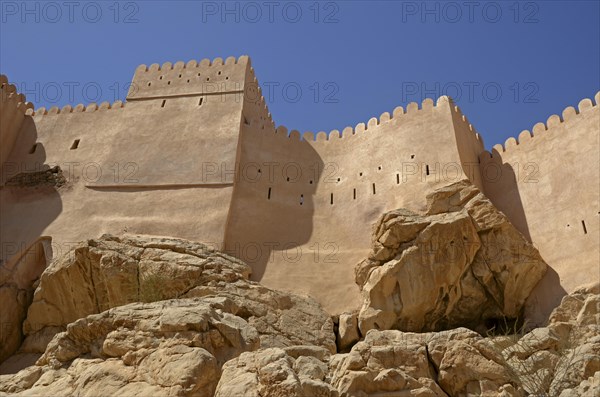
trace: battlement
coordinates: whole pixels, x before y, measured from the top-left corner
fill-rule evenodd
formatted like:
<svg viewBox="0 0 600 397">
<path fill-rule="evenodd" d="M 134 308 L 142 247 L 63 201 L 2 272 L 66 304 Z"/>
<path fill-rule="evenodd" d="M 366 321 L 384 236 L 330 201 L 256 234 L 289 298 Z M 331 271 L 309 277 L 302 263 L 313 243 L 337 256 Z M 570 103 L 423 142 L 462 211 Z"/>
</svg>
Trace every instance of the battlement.
<svg viewBox="0 0 600 397">
<path fill-rule="evenodd" d="M 13 147 L 18 139 L 21 126 L 24 121 L 26 116 L 32 112 L 34 107 L 32 103 L 26 101 L 25 95 L 18 93 L 15 85 L 9 83 L 6 75 L 0 75 L 0 146 L 0 171 L 4 169 L 3 165 L 8 159 Z"/>
<path fill-rule="evenodd" d="M 54 115 L 76 113 L 82 113 L 84 112 L 89 113 L 97 111 L 103 111 L 111 109 L 122 109 L 126 104 L 119 100 L 111 104 L 110 102 L 103 102 L 99 105 L 96 103 L 91 103 L 87 105 L 81 104 L 81 103 L 75 106 L 66 105 L 61 108 L 54 106 L 49 109 L 41 107 L 36 110 L 30 109 L 27 110 L 26 114 L 34 117 L 37 119 L 42 116 L 47 115 Z"/>
<path fill-rule="evenodd" d="M 518 138 L 512 137 L 507 138 L 503 144 L 495 144 L 491 151 L 483 151 L 480 158 L 486 162 L 489 158 L 501 158 L 504 153 L 510 152 L 518 149 L 524 145 L 528 145 L 531 142 L 535 142 L 537 138 L 549 133 L 557 133 L 563 127 L 565 123 L 571 122 L 577 120 L 585 113 L 589 110 L 598 107 L 600 103 L 600 91 L 594 95 L 595 105 L 590 98 L 583 98 L 578 104 L 577 109 L 571 105 L 567 107 L 561 112 L 562 117 L 556 114 L 549 116 L 545 122 L 539 122 L 534 125 L 531 130 L 524 130 L 519 133 Z"/>
<path fill-rule="evenodd" d="M 6 75 L 0 75 L 0 92 L 2 96 L 2 101 L 3 107 L 7 106 L 11 106 L 19 111 L 24 114 L 27 110 L 35 108 L 32 102 L 27 102 L 24 94 L 18 93 L 15 85 L 9 83 Z M 10 102 L 13 105 L 9 105 Z"/>
<path fill-rule="evenodd" d="M 433 99 L 429 98 L 424 99 L 420 105 L 416 102 L 412 102 L 407 105 L 406 110 L 400 105 L 393 109 L 391 116 L 389 112 L 382 113 L 379 117 L 372 117 L 366 122 L 357 123 L 354 127 L 350 126 L 345 127 L 341 131 L 337 129 L 332 130 L 328 133 L 325 131 L 320 131 L 316 133 L 309 131 L 301 132 L 295 129 L 289 130 L 285 125 L 273 126 L 272 132 L 278 137 L 285 137 L 292 141 L 300 142 L 303 141 L 318 143 L 341 142 L 340 139 L 346 139 L 377 131 L 379 127 L 391 122 L 401 122 L 403 118 L 419 115 L 424 115 L 428 112 L 439 106 L 451 106 L 454 112 L 459 113 L 459 116 L 473 134 L 473 138 L 480 142 L 483 148 L 483 141 L 481 137 L 475 130 L 466 117 L 461 112 L 458 106 L 455 106 L 452 99 L 447 96 L 441 96 L 434 103 Z M 264 119 L 252 118 L 248 124 L 255 130 L 264 130 Z M 262 98 L 260 87 L 258 87 L 258 95 L 260 95 L 259 106 L 267 108 L 263 96 Z M 270 113 L 268 113 L 270 122 L 272 121 Z M 257 84 L 256 79 L 253 83 Z"/>
<path fill-rule="evenodd" d="M 205 95 L 212 95 L 220 93 L 239 93 L 244 92 L 247 74 L 247 70 L 250 66 L 250 59 L 246 56 L 242 56 L 237 59 L 229 56 L 224 62 L 222 58 L 215 58 L 214 60 L 204 59 L 200 61 L 192 60 L 186 63 L 179 61 L 174 64 L 167 62 L 162 65 L 154 64 L 149 66 L 141 65 L 136 69 L 127 97 L 128 101 L 144 99 Z"/>
</svg>

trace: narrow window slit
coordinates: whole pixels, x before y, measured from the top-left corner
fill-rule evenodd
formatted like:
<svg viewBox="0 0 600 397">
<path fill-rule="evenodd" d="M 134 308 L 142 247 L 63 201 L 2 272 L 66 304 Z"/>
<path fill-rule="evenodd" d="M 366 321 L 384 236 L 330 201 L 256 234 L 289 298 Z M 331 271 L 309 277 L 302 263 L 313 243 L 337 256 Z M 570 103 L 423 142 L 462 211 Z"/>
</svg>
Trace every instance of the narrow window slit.
<svg viewBox="0 0 600 397">
<path fill-rule="evenodd" d="M 375 195 L 376 193 L 376 187 L 374 182 L 372 185 L 373 194 Z"/>
<path fill-rule="evenodd" d="M 203 103 L 203 97 L 200 97 L 198 104 L 198 106 L 201 106 Z"/>
<path fill-rule="evenodd" d="M 161 104 L 161 108 L 164 108 L 166 104 L 166 100 L 163 100 Z"/>
<path fill-rule="evenodd" d="M 330 204 L 333 205 L 333 193 L 331 193 L 330 198 Z"/>
<path fill-rule="evenodd" d="M 426 175 L 430 175 L 429 165 L 426 165 Z"/>
<path fill-rule="evenodd" d="M 302 193 L 300 196 L 300 205 L 303 205 L 304 199 L 304 197 Z"/>
<path fill-rule="evenodd" d="M 73 150 L 77 149 L 79 145 L 80 141 L 80 139 L 76 139 L 71 146 L 70 149 Z"/>
<path fill-rule="evenodd" d="M 269 201 L 271 197 L 271 187 L 269 187 L 268 192 L 268 197 L 267 197 Z"/>
<path fill-rule="evenodd" d="M 587 234 L 587 229 L 585 223 L 585 221 L 583 220 L 581 221 L 582 225 L 584 234 Z"/>
<path fill-rule="evenodd" d="M 356 190 L 354 187 L 353 192 L 353 199 L 356 200 Z"/>
<path fill-rule="evenodd" d="M 396 176 L 396 180 L 397 184 L 400 184 L 399 173 L 397 173 Z"/>
</svg>

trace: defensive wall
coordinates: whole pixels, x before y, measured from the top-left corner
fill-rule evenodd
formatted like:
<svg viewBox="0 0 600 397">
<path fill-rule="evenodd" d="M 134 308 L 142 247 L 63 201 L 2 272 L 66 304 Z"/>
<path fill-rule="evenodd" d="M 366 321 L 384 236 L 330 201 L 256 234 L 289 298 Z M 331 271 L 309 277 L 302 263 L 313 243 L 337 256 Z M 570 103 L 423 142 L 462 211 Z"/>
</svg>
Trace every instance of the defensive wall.
<svg viewBox="0 0 600 397">
<path fill-rule="evenodd" d="M 246 103 L 244 110 L 246 121 L 241 130 L 239 163 L 245 168 L 235 186 L 226 237 L 226 250 L 252 264 L 255 278 L 264 284 L 315 296 L 333 313 L 358 305 L 358 289 L 354 282 L 353 266 L 368 255 L 370 248 L 371 225 L 385 211 L 402 207 L 419 210 L 424 208 L 426 194 L 437 187 L 464 178 L 467 170 L 478 176 L 478 155 L 483 149 L 482 140 L 447 97 L 442 97 L 435 105 L 431 99 L 425 100 L 420 107 L 417 103 L 408 104 L 406 111 L 401 107 L 359 125 L 325 133 L 289 131 L 283 126 L 275 128 L 263 104 L 264 100 Z M 462 154 L 456 149 L 459 144 L 464 146 Z"/>
<path fill-rule="evenodd" d="M 534 125 L 531 131 L 525 130 L 519 134 L 518 139 L 511 137 L 502 145 L 495 145 L 491 152 L 483 151 L 480 156 L 484 193 L 538 249 L 545 260 L 552 268 L 538 286 L 532 298 L 534 306 L 544 306 L 546 312 L 560 303 L 560 296 L 564 291 L 571 292 L 577 287 L 600 279 L 600 157 L 599 153 L 600 143 L 600 92 L 595 97 L 595 106 L 589 98 L 580 101 L 577 109 L 571 106 L 564 109 L 561 116 L 555 114 L 550 116 L 545 123 L 540 122 Z"/>
<path fill-rule="evenodd" d="M 15 140 L 3 168 L 0 198 L 2 205 L 2 260 L 16 258 L 40 239 L 52 239 L 53 247 L 66 247 L 71 243 L 108 233 L 124 232 L 174 236 L 211 243 L 248 262 L 253 268 L 253 278 L 269 286 L 312 295 L 333 313 L 357 307 L 359 291 L 354 282 L 354 266 L 370 252 L 371 225 L 385 211 L 403 207 L 417 211 L 423 209 L 427 192 L 467 177 L 485 193 L 537 247 L 555 271 L 543 284 L 545 288 L 535 299 L 556 300 L 563 293 L 589 280 L 590 269 L 598 269 L 598 202 L 598 101 L 582 100 L 578 111 L 568 107 L 561 119 L 554 115 L 543 129 L 538 124 L 532 131 L 486 153 L 482 140 L 458 107 L 447 97 L 410 104 L 358 125 L 328 132 L 301 132 L 274 125 L 248 57 L 147 65 L 137 68 L 126 102 L 24 111 L 20 125 L 3 123 L 2 140 Z M 13 181 L 19 176 L 58 164 L 68 181 L 62 186 L 20 186 Z M 537 183 L 531 183 L 529 167 L 536 167 Z M 7 107 L 3 93 L 3 114 Z"/>
<path fill-rule="evenodd" d="M 41 237 L 48 236 L 52 238 L 54 248 L 63 251 L 76 241 L 107 233 L 131 232 L 170 235 L 205 241 L 222 241 L 233 190 L 233 178 L 201 172 L 204 163 L 224 163 L 232 170 L 235 166 L 243 103 L 236 92 L 242 90 L 249 64 L 247 57 L 222 60 L 157 65 L 143 66 L 136 70 L 126 103 L 121 102 L 71 106 L 60 108 L 29 110 L 3 171 L 0 198 L 2 205 L 2 259 L 7 260 L 18 252 L 25 250 Z M 23 187 L 8 183 L 18 175 L 47 169 L 54 165 L 60 166 L 67 182 L 64 186 Z"/>
</svg>

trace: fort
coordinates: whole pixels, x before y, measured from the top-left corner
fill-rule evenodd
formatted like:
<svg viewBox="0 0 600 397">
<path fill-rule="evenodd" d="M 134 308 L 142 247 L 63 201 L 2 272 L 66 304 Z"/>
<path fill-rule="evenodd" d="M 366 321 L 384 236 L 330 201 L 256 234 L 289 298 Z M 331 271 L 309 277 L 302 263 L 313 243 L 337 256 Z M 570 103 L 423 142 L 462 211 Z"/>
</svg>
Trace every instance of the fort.
<svg viewBox="0 0 600 397">
<path fill-rule="evenodd" d="M 600 93 L 565 110 L 487 152 L 481 137 L 449 97 L 409 104 L 354 126 L 328 132 L 301 132 L 274 125 L 248 57 L 144 65 L 137 67 L 126 102 L 120 102 L 35 109 L 2 75 L 1 102 L 1 260 L 10 267 L 25 262 L 32 268 L 45 268 L 47 261 L 75 242 L 109 233 L 124 232 L 172 236 L 209 243 L 251 264 L 254 278 L 267 286 L 312 295 L 332 314 L 359 306 L 359 296 L 352 268 L 371 251 L 370 227 L 384 211 L 399 208 L 423 210 L 425 195 L 438 187 L 467 178 L 483 192 L 538 249 L 551 268 L 530 299 L 532 310 L 545 314 L 559 303 L 560 298 L 598 273 L 600 231 L 599 174 Z"/>
</svg>

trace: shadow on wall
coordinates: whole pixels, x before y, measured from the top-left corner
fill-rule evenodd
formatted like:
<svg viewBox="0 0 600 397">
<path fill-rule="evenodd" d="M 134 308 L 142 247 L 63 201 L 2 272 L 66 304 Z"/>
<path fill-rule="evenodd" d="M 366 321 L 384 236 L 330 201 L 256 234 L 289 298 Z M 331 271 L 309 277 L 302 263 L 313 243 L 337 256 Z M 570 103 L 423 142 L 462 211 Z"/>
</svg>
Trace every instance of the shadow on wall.
<svg viewBox="0 0 600 397">
<path fill-rule="evenodd" d="M 247 131 L 243 139 L 246 148 L 241 158 L 240 169 L 252 169 L 256 164 L 256 172 L 241 172 L 235 187 L 225 237 L 224 247 L 226 252 L 247 262 L 253 269 L 252 279 L 259 282 L 265 273 L 267 266 L 275 266 L 279 263 L 302 263 L 310 253 L 300 247 L 309 241 L 313 233 L 313 221 L 315 210 L 314 197 L 325 163 L 311 145 L 305 140 L 300 141 L 284 136 L 266 136 L 257 143 L 254 131 Z M 296 174 L 300 168 L 300 175 Z"/>
<path fill-rule="evenodd" d="M 531 238 L 528 225 L 527 220 L 518 186 L 517 175 L 512 165 L 508 163 L 502 163 L 502 157 L 495 149 L 491 158 L 487 161 L 482 163 L 480 168 L 484 187 L 484 194 L 491 200 L 494 205 L 508 217 L 511 222 L 523 235 L 531 243 Z"/>
<path fill-rule="evenodd" d="M 46 153 L 42 144 L 36 142 L 38 136 L 36 127 L 31 116 L 25 116 L 18 137 L 8 159 L 2 166 L 2 183 L 0 189 L 0 271 L 3 275 L 2 288 L 3 304 L 7 309 L 1 311 L 0 316 L 3 331 L 0 336 L 0 363 L 19 349 L 23 338 L 22 325 L 33 297 L 34 283 L 41 275 L 52 256 L 51 238 L 43 236 L 44 231 L 49 224 L 55 220 L 62 211 L 62 202 L 56 185 L 64 185 L 65 180 L 60 169 L 45 164 Z"/>
<path fill-rule="evenodd" d="M 519 189 L 518 176 L 521 183 L 527 183 L 529 178 L 534 183 L 535 173 L 519 169 L 515 170 L 511 164 L 502 162 L 501 154 L 494 149 L 491 158 L 488 152 L 483 153 L 487 158 L 481 164 L 481 171 L 485 194 L 499 210 L 503 212 L 517 229 L 528 241 L 532 242 L 528 224 Z M 525 315 L 531 326 L 545 326 L 548 318 L 553 309 L 558 306 L 563 296 L 567 294 L 566 290 L 561 285 L 559 276 L 555 270 L 550 265 L 545 275 L 536 286 L 530 295 L 526 304 Z"/>
<path fill-rule="evenodd" d="M 558 273 L 549 265 L 546 273 L 535 287 L 526 301 L 524 317 L 529 322 L 528 326 L 535 327 L 545 326 L 551 313 L 560 303 L 562 299 L 567 293 L 560 283 L 560 279 Z"/>
<path fill-rule="evenodd" d="M 37 143 L 37 129 L 31 116 L 26 116 L 21 127 L 18 140 L 15 144 L 7 162 L 2 166 L 2 185 L 0 189 L 1 220 L 0 240 L 1 244 L 0 260 L 3 266 L 9 265 L 22 255 L 39 240 L 45 230 L 58 216 L 62 211 L 62 201 L 58 191 L 58 186 L 68 184 L 58 169 L 46 164 L 46 152 L 44 147 L 41 143 Z"/>
</svg>

